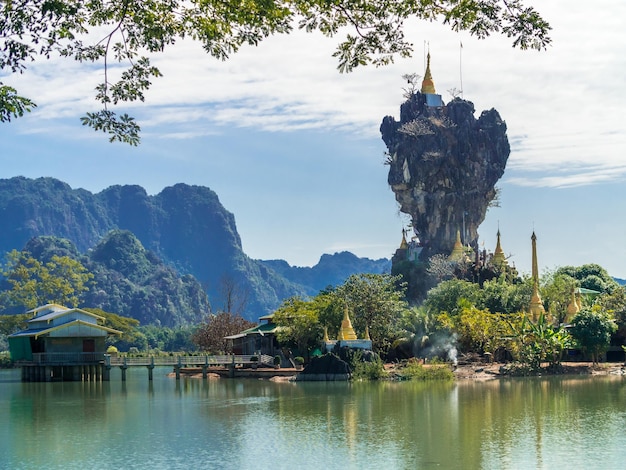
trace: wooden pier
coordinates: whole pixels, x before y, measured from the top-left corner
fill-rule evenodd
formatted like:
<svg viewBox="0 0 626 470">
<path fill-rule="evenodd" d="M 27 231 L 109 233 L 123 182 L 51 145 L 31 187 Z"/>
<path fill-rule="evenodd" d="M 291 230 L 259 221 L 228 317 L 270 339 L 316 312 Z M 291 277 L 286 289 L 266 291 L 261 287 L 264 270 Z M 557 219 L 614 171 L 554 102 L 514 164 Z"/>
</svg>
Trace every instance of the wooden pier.
<svg viewBox="0 0 626 470">
<path fill-rule="evenodd" d="M 33 361 L 24 361 L 17 364 L 22 370 L 22 382 L 82 381 L 109 381 L 112 369 L 119 367 L 122 381 L 126 381 L 126 372 L 129 367 L 146 367 L 148 371 L 148 380 L 153 380 L 153 369 L 157 366 L 172 366 L 176 379 L 180 379 L 181 369 L 191 367 L 201 368 L 203 377 L 207 379 L 210 368 L 228 369 L 227 377 L 234 377 L 236 369 L 245 369 L 259 367 L 273 367 L 273 357 L 265 355 L 214 355 L 192 356 L 156 356 L 136 357 L 116 356 L 98 353 L 39 353 L 33 355 Z"/>
<path fill-rule="evenodd" d="M 130 367 L 138 367 L 143 366 L 148 369 L 148 379 L 153 380 L 153 367 L 160 366 L 172 366 L 175 374 L 176 380 L 180 380 L 181 373 L 181 369 L 191 367 L 201 368 L 203 378 L 207 378 L 210 368 L 228 369 L 228 377 L 234 377 L 236 368 L 254 368 L 260 366 L 265 367 L 269 366 L 273 367 L 273 357 L 266 355 L 215 355 L 193 356 L 159 356 L 137 357 L 118 357 L 106 355 L 104 365 L 105 369 L 111 370 L 114 367 L 119 367 L 122 372 L 122 381 L 126 381 L 126 370 Z"/>
</svg>

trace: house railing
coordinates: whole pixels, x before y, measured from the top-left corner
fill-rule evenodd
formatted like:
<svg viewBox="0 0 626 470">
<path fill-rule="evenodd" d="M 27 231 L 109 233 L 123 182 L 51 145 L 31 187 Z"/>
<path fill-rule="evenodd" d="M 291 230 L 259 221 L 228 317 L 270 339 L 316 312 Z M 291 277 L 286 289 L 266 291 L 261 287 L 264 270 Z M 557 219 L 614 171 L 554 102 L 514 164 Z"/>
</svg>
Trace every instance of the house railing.
<svg viewBox="0 0 626 470">
<path fill-rule="evenodd" d="M 55 353 L 49 352 L 51 353 L 33 353 L 33 357 L 32 362 L 36 364 L 75 364 L 98 363 L 104 361 L 105 354 L 101 352 L 81 352 L 77 353 L 65 352 L 59 352 Z"/>
</svg>

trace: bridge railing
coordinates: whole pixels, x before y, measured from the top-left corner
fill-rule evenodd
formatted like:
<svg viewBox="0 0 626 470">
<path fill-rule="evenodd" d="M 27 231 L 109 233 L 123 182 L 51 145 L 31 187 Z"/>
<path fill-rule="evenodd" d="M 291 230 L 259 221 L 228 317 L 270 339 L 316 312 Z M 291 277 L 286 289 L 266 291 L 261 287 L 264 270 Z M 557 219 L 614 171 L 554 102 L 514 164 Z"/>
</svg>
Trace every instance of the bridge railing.
<svg viewBox="0 0 626 470">
<path fill-rule="evenodd" d="M 151 365 L 158 366 L 208 366 L 221 366 L 230 364 L 245 365 L 253 364 L 266 365 L 273 365 L 273 357 L 268 355 L 216 355 L 194 356 L 153 356 L 139 357 L 111 356 L 107 355 L 106 360 L 107 364 L 113 366 L 147 366 Z M 255 356 L 256 360 L 251 359 Z"/>
</svg>

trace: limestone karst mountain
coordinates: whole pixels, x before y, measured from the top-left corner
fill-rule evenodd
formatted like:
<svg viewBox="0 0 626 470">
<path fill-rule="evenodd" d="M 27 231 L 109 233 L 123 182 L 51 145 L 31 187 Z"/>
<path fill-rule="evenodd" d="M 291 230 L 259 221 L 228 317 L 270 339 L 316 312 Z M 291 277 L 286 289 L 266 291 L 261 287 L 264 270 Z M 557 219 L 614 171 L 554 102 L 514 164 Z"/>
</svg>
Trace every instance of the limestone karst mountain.
<svg viewBox="0 0 626 470">
<path fill-rule="evenodd" d="M 380 127 L 382 138 L 388 149 L 388 161 L 389 167 L 388 182 L 400 206 L 400 211 L 410 215 L 413 227 L 423 247 L 420 258 L 425 259 L 437 253 L 449 254 L 454 247 L 457 230 L 461 232 L 463 244 L 475 246 L 477 239 L 477 229 L 485 217 L 487 209 L 496 196 L 496 183 L 503 174 L 510 151 L 505 124 L 496 110 L 483 111 L 478 120 L 474 116 L 474 104 L 457 97 L 444 106 L 439 96 L 433 94 L 434 89 L 413 93 L 407 101 L 401 105 L 399 122 L 390 116 L 384 118 Z"/>
<path fill-rule="evenodd" d="M 251 259 L 244 253 L 233 214 L 224 208 L 215 192 L 206 187 L 180 184 L 165 188 L 157 195 L 148 195 L 144 188 L 136 185 L 115 185 L 95 194 L 83 189 L 73 189 L 68 184 L 53 178 L 13 178 L 0 180 L 0 255 L 13 249 L 22 250 L 33 237 L 51 236 L 69 240 L 80 255 L 94 249 L 113 230 L 126 230 L 135 235 L 142 247 L 181 275 L 193 275 L 207 292 L 214 311 L 223 308 L 223 289 L 225 281 L 237 287 L 239 295 L 246 300 L 245 316 L 253 321 L 277 308 L 282 300 L 293 295 L 303 296 L 316 294 L 320 288 L 341 283 L 351 274 L 366 272 L 382 272 L 388 268 L 389 260 L 372 260 L 341 254 L 323 255 L 318 266 L 310 268 L 295 268 L 281 260 L 263 261 Z M 117 262 L 117 267 L 138 250 L 113 250 L 108 252 Z M 122 249 L 126 243 L 122 241 L 114 245 Z M 193 316 L 183 316 L 186 322 Z M 106 255 L 100 262 L 107 263 Z"/>
</svg>

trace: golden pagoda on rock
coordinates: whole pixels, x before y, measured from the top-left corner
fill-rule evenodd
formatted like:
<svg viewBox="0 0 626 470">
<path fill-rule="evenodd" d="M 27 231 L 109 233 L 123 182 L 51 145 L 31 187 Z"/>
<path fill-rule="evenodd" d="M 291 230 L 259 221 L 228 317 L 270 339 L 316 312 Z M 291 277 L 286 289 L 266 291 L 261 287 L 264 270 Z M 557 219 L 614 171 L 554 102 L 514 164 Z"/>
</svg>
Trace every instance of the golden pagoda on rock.
<svg viewBox="0 0 626 470">
<path fill-rule="evenodd" d="M 531 238 L 532 244 L 532 272 L 533 290 L 530 303 L 530 312 L 533 321 L 537 321 L 540 315 L 545 312 L 545 311 L 539 292 L 539 283 L 538 266 L 537 257 L 536 240 L 537 238 L 533 230 Z"/>
</svg>

